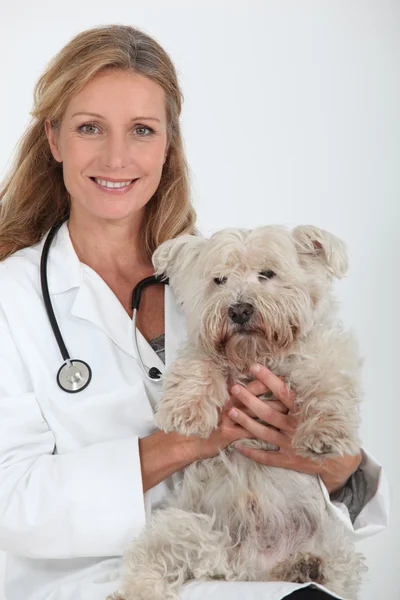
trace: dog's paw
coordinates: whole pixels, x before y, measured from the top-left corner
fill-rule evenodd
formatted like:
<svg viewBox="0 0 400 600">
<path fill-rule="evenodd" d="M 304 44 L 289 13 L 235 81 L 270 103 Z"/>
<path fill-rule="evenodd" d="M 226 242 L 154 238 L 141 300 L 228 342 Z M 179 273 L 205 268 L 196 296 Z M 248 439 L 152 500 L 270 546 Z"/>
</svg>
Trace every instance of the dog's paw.
<svg viewBox="0 0 400 600">
<path fill-rule="evenodd" d="M 347 454 L 354 455 L 359 452 L 360 444 L 358 440 L 353 437 L 350 437 L 346 431 L 328 425 L 324 427 L 317 426 L 312 429 L 305 424 L 300 425 L 292 441 L 292 444 L 297 454 L 305 457 L 316 458 L 325 458 L 338 456 L 342 456 Z"/>
<path fill-rule="evenodd" d="M 323 573 L 322 561 L 318 558 L 314 556 L 310 556 L 305 559 L 299 563 L 298 568 L 299 572 L 298 581 L 299 582 L 315 581 L 322 584 L 325 580 Z"/>
<path fill-rule="evenodd" d="M 295 582 L 299 583 L 314 582 L 324 584 L 326 580 L 323 571 L 323 561 L 318 557 L 308 553 L 303 554 L 299 552 L 291 559 L 277 565 L 273 571 L 272 576 L 282 581 Z"/>
<path fill-rule="evenodd" d="M 218 425 L 219 413 L 217 406 L 207 405 L 191 402 L 177 408 L 169 406 L 160 405 L 158 411 L 155 416 L 154 422 L 157 427 L 165 432 L 176 432 L 184 436 L 197 435 L 203 438 L 208 438 L 212 432 Z"/>
</svg>

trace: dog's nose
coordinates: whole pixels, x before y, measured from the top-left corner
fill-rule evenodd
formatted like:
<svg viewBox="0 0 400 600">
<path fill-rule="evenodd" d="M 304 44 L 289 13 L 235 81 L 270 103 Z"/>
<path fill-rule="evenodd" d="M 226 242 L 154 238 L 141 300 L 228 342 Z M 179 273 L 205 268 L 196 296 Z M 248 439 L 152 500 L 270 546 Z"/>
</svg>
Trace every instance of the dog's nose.
<svg viewBox="0 0 400 600">
<path fill-rule="evenodd" d="M 234 323 L 238 324 L 242 324 L 247 322 L 250 318 L 254 311 L 254 307 L 248 303 L 240 303 L 229 307 L 228 314 L 230 318 Z"/>
</svg>

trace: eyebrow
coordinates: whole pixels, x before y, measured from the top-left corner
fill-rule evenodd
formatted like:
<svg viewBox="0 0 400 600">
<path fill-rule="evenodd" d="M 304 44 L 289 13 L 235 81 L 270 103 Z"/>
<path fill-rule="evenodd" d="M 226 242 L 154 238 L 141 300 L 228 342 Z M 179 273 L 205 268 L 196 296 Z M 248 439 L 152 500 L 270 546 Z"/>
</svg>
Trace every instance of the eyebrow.
<svg viewBox="0 0 400 600">
<path fill-rule="evenodd" d="M 87 112 L 78 112 L 73 115 L 72 114 L 72 118 L 79 115 L 88 115 L 103 119 L 105 118 L 101 115 L 97 113 Z M 156 121 L 160 123 L 159 119 L 154 117 L 138 116 L 139 117 L 132 118 L 130 122 L 140 120 L 149 120 Z"/>
</svg>

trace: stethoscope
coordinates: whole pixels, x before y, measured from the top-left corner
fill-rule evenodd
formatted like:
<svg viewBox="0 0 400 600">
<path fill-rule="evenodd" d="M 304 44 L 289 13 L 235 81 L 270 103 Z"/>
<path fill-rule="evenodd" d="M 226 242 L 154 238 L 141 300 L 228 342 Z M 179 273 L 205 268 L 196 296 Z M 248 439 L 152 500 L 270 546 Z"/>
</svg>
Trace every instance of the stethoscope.
<svg viewBox="0 0 400 600">
<path fill-rule="evenodd" d="M 40 275 L 42 295 L 44 303 L 51 327 L 64 362 L 59 369 L 57 375 L 57 383 L 62 390 L 69 393 L 76 393 L 84 390 L 89 384 L 92 378 L 92 370 L 88 363 L 79 359 L 71 359 L 65 344 L 58 325 L 52 305 L 48 285 L 47 268 L 49 251 L 53 240 L 56 234 L 63 222 L 55 225 L 50 231 L 45 241 L 42 252 L 40 266 Z M 143 362 L 138 345 L 136 324 L 137 314 L 143 289 L 149 285 L 156 284 L 168 284 L 169 280 L 162 275 L 153 275 L 142 280 L 135 287 L 132 293 L 132 304 L 133 314 L 132 323 L 133 343 L 139 365 L 147 379 L 153 382 L 162 381 L 162 372 L 156 367 L 146 368 Z"/>
</svg>

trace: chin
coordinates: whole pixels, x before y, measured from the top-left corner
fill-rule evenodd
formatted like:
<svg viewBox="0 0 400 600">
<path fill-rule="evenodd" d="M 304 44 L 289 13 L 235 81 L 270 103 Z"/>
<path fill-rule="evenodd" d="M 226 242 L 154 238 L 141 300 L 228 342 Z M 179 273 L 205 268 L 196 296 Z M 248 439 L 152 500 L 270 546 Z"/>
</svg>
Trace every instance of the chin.
<svg viewBox="0 0 400 600">
<path fill-rule="evenodd" d="M 132 203 L 132 201 L 112 198 L 112 199 L 105 202 L 99 202 L 98 199 L 90 203 L 85 203 L 85 204 L 77 202 L 73 205 L 74 213 L 81 218 L 86 214 L 86 218 L 104 221 L 116 222 L 119 221 L 135 221 L 139 215 L 142 216 L 144 209 L 144 204 L 138 206 Z"/>
</svg>

